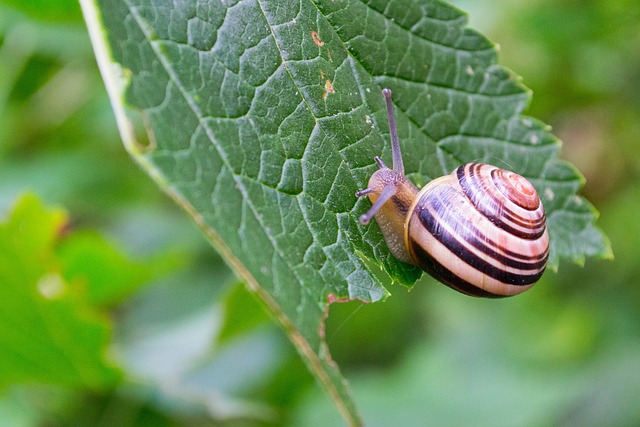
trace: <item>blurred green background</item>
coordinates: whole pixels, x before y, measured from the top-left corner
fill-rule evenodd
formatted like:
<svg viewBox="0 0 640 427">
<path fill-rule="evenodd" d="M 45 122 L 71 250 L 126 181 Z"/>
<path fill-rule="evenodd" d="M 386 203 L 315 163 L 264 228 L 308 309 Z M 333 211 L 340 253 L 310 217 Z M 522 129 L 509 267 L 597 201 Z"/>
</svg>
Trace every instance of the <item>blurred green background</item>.
<svg viewBox="0 0 640 427">
<path fill-rule="evenodd" d="M 38 286 L 38 297 L 0 290 L 0 425 L 25 426 L 341 425 L 336 409 L 315 383 L 286 337 L 238 282 L 184 214 L 150 181 L 124 151 L 76 1 L 70 0 L 23 2 L 0 0 L 0 212 L 5 224 L 0 232 L 0 244 L 13 231 L 19 235 L 21 220 L 31 218 L 34 236 L 51 235 L 50 242 L 28 241 L 23 250 L 38 246 L 47 256 L 34 261 L 18 257 L 0 263 L 5 270 L 33 264 L 60 273 Z M 326 335 L 334 357 L 351 383 L 355 398 L 368 425 L 640 426 L 640 279 L 640 117 L 640 4 L 635 0 L 586 1 L 564 0 L 457 1 L 453 2 L 470 14 L 471 25 L 501 45 L 501 64 L 513 69 L 536 94 L 527 113 L 550 124 L 563 142 L 563 157 L 576 165 L 588 179 L 583 193 L 601 212 L 599 223 L 611 239 L 616 261 L 588 260 L 584 268 L 563 263 L 558 273 L 548 272 L 540 283 L 522 297 L 502 301 L 484 301 L 463 297 L 425 277 L 411 292 L 391 286 L 392 298 L 366 307 L 356 302 L 332 305 Z M 20 352 L 15 345 L 21 334 L 37 344 Z M 43 309 L 42 296 L 60 304 L 59 312 Z M 96 343 L 82 335 L 99 330 Z M 49 353 L 48 348 L 64 348 L 63 354 Z M 67 216 L 51 210 L 62 206 Z"/>
</svg>

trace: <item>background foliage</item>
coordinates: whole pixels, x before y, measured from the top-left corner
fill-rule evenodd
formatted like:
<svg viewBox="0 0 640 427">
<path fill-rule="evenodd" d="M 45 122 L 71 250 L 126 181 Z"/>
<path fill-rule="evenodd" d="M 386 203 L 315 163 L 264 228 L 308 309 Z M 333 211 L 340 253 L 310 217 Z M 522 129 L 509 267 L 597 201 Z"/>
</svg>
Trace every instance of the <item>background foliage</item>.
<svg viewBox="0 0 640 427">
<path fill-rule="evenodd" d="M 53 223 L 57 244 L 41 243 L 53 281 L 38 288 L 28 301 L 55 300 L 58 292 L 73 292 L 75 308 L 65 308 L 108 335 L 82 357 L 73 358 L 72 371 L 85 372 L 71 380 L 63 365 L 51 363 L 52 369 L 34 369 L 24 357 L 13 360 L 24 363 L 1 377 L 0 419 L 16 421 L 11 425 L 53 424 L 119 425 L 256 424 L 327 425 L 333 406 L 318 389 L 290 345 L 212 251 L 192 224 L 161 194 L 124 153 L 76 4 L 50 2 L 36 11 L 0 8 L 0 207 L 6 219 L 23 191 L 35 192 L 48 208 L 26 198 L 11 215 L 12 221 L 34 215 L 41 224 Z M 409 294 L 402 288 L 393 288 L 389 301 L 360 309 L 358 303 L 332 305 L 327 332 L 330 349 L 352 383 L 356 399 L 368 424 L 388 425 L 390 419 L 408 425 L 430 419 L 434 424 L 517 425 L 561 424 L 566 425 L 637 425 L 640 415 L 634 398 L 640 391 L 636 360 L 640 360 L 637 248 L 640 186 L 638 153 L 640 68 L 640 8 L 633 1 L 587 2 L 488 2 L 459 4 L 471 14 L 471 25 L 502 44 L 501 62 L 517 71 L 536 94 L 528 113 L 550 124 L 565 143 L 563 156 L 576 164 L 589 180 L 584 193 L 602 212 L 599 224 L 611 238 L 618 258 L 613 262 L 590 260 L 584 270 L 563 263 L 558 274 L 549 274 L 525 296 L 500 304 L 463 298 L 426 278 Z M 17 327 L 52 337 L 56 348 L 62 348 L 59 335 L 69 324 L 38 323 L 26 317 Z M 106 277 L 122 286 L 112 293 L 89 294 L 86 289 L 113 289 L 94 282 Z M 32 309 L 13 297 L 1 313 Z M 2 351 L 0 363 L 6 367 L 11 353 Z M 51 210 L 51 205 L 64 206 L 69 216 Z M 8 339 L 9 328 L 0 329 L 0 342 Z"/>
</svg>

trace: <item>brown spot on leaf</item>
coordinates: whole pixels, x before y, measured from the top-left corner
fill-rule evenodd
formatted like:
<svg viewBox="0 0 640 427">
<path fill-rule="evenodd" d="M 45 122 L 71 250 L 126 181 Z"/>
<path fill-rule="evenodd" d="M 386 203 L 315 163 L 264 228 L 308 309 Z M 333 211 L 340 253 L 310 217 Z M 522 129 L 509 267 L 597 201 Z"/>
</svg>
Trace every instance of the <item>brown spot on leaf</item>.
<svg viewBox="0 0 640 427">
<path fill-rule="evenodd" d="M 317 32 L 315 31 L 311 31 L 311 35 L 312 39 L 317 46 L 320 46 L 318 47 L 324 46 L 325 43 L 321 40 Z"/>
</svg>

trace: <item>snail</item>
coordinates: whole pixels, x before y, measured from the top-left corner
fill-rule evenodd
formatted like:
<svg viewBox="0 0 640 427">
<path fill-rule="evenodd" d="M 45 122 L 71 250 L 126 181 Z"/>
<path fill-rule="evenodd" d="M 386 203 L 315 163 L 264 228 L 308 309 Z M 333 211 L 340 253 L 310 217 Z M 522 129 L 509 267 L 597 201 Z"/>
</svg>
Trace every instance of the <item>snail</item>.
<svg viewBox="0 0 640 427">
<path fill-rule="evenodd" d="M 534 285 L 544 272 L 549 253 L 549 242 L 544 209 L 534 186 L 522 175 L 486 164 L 473 162 L 459 166 L 450 174 L 431 181 L 420 190 L 406 177 L 396 128 L 390 89 L 382 89 L 386 102 L 392 148 L 392 166 L 391 170 L 377 155 L 374 159 L 380 168 L 371 176 L 367 189 L 356 192 L 357 198 L 368 194 L 372 207 L 360 217 L 360 223 L 365 226 L 375 217 L 391 253 L 399 260 L 419 267 L 444 284 L 462 293 L 478 297 L 500 298 L 519 294 Z"/>
</svg>

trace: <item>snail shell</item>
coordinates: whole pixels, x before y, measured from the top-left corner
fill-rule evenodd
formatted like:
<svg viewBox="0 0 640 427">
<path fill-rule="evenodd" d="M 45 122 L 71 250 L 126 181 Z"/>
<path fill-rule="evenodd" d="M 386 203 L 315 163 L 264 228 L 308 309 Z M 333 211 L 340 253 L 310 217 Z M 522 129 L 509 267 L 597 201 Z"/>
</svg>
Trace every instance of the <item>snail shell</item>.
<svg viewBox="0 0 640 427">
<path fill-rule="evenodd" d="M 404 233 L 405 243 L 411 263 L 418 266 L 449 286 L 466 294 L 485 297 L 496 297 L 514 295 L 522 292 L 535 284 L 544 272 L 548 255 L 549 243 L 544 210 L 534 187 L 522 176 L 487 164 L 470 163 L 459 167 L 451 174 L 432 181 L 419 192 L 411 208 Z"/>
<path fill-rule="evenodd" d="M 513 172 L 482 163 L 468 163 L 457 168 L 449 175 L 435 179 L 419 190 L 405 176 L 393 115 L 389 89 L 385 89 L 391 131 L 394 162 L 393 169 L 388 168 L 380 158 L 375 157 L 380 169 L 372 175 L 367 189 L 357 192 L 357 196 L 368 195 L 373 204 L 370 210 L 359 219 L 365 225 L 374 216 L 384 235 L 389 249 L 400 260 L 417 266 L 451 288 L 472 296 L 498 298 L 519 294 L 534 285 L 544 272 L 549 252 L 549 242 L 544 209 L 535 188 L 527 179 Z"/>
</svg>

